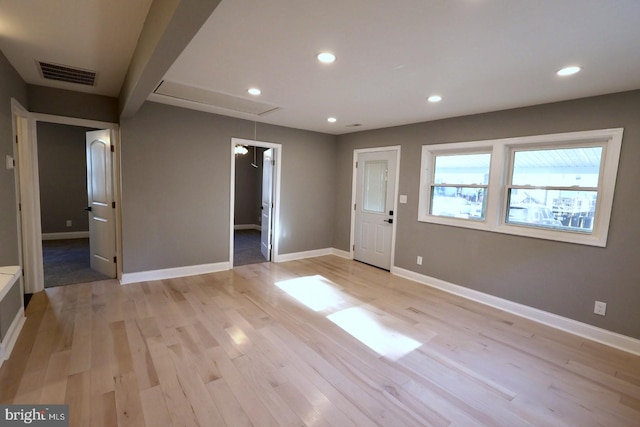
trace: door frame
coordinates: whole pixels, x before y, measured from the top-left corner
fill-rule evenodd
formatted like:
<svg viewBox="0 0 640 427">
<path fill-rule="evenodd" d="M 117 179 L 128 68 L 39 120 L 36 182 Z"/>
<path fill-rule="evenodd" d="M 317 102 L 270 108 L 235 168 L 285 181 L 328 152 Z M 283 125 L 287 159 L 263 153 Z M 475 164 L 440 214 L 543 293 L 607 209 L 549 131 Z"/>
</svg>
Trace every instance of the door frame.
<svg viewBox="0 0 640 427">
<path fill-rule="evenodd" d="M 352 172 L 352 189 L 351 212 L 350 247 L 350 259 L 355 259 L 355 223 L 356 209 L 357 177 L 357 171 L 358 157 L 360 154 L 385 151 L 396 151 L 397 158 L 394 194 L 395 193 L 393 205 L 394 219 L 392 226 L 390 258 L 390 269 L 395 268 L 395 258 L 396 236 L 398 217 L 399 180 L 400 176 L 401 150 L 401 145 L 377 147 L 370 148 L 354 149 Z"/>
<path fill-rule="evenodd" d="M 230 179 L 230 209 L 229 224 L 230 230 L 229 235 L 229 267 L 233 270 L 234 240 L 234 225 L 235 203 L 235 156 L 234 149 L 237 144 L 243 145 L 274 149 L 275 166 L 273 180 L 273 200 L 272 202 L 274 206 L 272 214 L 273 218 L 272 233 L 272 249 L 271 256 L 272 262 L 279 262 L 279 244 L 280 222 L 280 191 L 281 177 L 282 155 L 282 144 L 238 138 L 231 138 L 230 151 L 231 174 Z"/>
<path fill-rule="evenodd" d="M 121 240 L 122 242 L 121 225 L 120 130 L 118 123 L 105 122 L 87 119 L 29 112 L 16 101 L 12 99 L 12 103 L 18 104 L 12 113 L 14 122 L 20 118 L 28 120 L 28 134 L 23 136 L 18 142 L 20 179 L 19 184 L 19 199 L 22 203 L 21 239 L 22 255 L 21 265 L 25 272 L 24 293 L 34 293 L 44 290 L 40 197 L 39 174 L 37 154 L 37 122 L 42 122 L 110 130 L 114 148 L 113 159 L 112 180 L 116 205 L 115 219 L 116 271 L 117 279 L 121 279 L 122 271 Z"/>
</svg>

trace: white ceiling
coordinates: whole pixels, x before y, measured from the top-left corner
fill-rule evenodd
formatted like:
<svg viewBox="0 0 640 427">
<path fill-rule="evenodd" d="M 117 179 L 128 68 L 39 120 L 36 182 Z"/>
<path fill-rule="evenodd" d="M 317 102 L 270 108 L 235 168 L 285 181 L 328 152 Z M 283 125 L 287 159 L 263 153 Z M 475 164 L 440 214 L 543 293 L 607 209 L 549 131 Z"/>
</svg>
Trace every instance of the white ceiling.
<svg viewBox="0 0 640 427">
<path fill-rule="evenodd" d="M 241 98 L 275 106 L 280 108 L 260 116 L 151 93 L 150 100 L 274 124 L 337 134 L 577 98 L 640 88 L 640 0 L 353 0 L 298 1 L 294 0 L 223 0 L 166 74 L 165 81 L 202 89 Z M 116 97 L 151 0 L 16 1 L 0 0 L 0 48 L 28 83 L 47 85 L 37 74 L 35 59 L 92 69 L 100 73 L 96 92 Z M 554 74 L 559 68 L 575 64 L 584 68 L 575 76 L 561 78 Z M 327 49 L 338 57 L 333 65 L 318 64 L 314 55 Z M 438 93 L 444 100 L 436 104 L 426 102 L 427 96 Z M 255 99 L 245 91 L 254 85 L 263 92 Z M 338 119 L 335 124 L 325 122 L 330 115 Z M 43 6 L 33 15 L 33 2 Z"/>
</svg>

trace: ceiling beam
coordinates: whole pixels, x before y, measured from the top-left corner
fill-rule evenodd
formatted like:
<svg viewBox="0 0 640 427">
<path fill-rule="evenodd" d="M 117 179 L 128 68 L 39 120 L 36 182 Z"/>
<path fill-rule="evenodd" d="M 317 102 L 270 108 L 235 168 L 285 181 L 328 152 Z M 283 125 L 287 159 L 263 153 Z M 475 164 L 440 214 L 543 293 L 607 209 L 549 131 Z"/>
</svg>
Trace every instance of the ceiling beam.
<svg viewBox="0 0 640 427">
<path fill-rule="evenodd" d="M 216 8 L 221 0 L 154 0 L 149 11 L 142 30 L 120 93 L 119 102 L 120 118 L 130 117 L 135 114 L 158 84 L 171 66 Z"/>
</svg>

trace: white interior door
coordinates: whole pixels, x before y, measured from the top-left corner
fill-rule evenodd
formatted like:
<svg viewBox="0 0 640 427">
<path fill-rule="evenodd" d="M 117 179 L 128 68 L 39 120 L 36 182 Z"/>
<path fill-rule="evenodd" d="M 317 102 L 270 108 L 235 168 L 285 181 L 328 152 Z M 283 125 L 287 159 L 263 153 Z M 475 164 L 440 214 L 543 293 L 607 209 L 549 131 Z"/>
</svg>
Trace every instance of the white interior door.
<svg viewBox="0 0 640 427">
<path fill-rule="evenodd" d="M 271 241 L 272 233 L 273 190 L 274 153 L 274 149 L 268 149 L 264 151 L 263 158 L 262 196 L 261 211 L 261 252 L 267 261 L 271 261 L 271 251 L 272 245 Z"/>
<path fill-rule="evenodd" d="M 396 150 L 376 151 L 357 153 L 356 192 L 354 231 L 354 259 L 388 270 L 391 265 L 392 244 L 394 213 L 394 204 L 396 196 L 396 171 L 398 154 Z"/>
<path fill-rule="evenodd" d="M 92 131 L 86 133 L 87 179 L 90 248 L 91 268 L 113 278 L 116 277 L 115 246 L 115 211 L 112 180 L 111 131 L 107 130 Z"/>
</svg>

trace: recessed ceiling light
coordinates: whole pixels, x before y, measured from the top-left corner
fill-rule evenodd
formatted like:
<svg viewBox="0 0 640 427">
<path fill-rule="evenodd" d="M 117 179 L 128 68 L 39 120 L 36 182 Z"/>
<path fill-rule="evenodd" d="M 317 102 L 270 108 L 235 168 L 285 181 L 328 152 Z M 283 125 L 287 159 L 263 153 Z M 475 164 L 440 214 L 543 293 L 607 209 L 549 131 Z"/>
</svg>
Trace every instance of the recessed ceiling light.
<svg viewBox="0 0 640 427">
<path fill-rule="evenodd" d="M 442 97 L 438 95 L 431 95 L 433 96 L 429 96 L 427 100 L 432 103 L 436 103 L 441 101 L 442 99 Z"/>
<path fill-rule="evenodd" d="M 578 73 L 581 69 L 581 67 L 577 66 L 568 66 L 557 71 L 557 75 L 560 76 L 567 76 L 572 75 Z"/>
<path fill-rule="evenodd" d="M 318 62 L 319 61 L 323 63 L 332 63 L 336 60 L 336 56 L 334 54 L 327 52 L 322 52 L 317 55 Z"/>
<path fill-rule="evenodd" d="M 253 87 L 248 89 L 248 93 L 252 95 L 257 96 L 261 94 L 261 90 Z"/>
<path fill-rule="evenodd" d="M 330 123 L 334 123 L 338 120 L 334 117 L 329 117 L 328 119 L 327 117 L 327 121 Z"/>
</svg>

